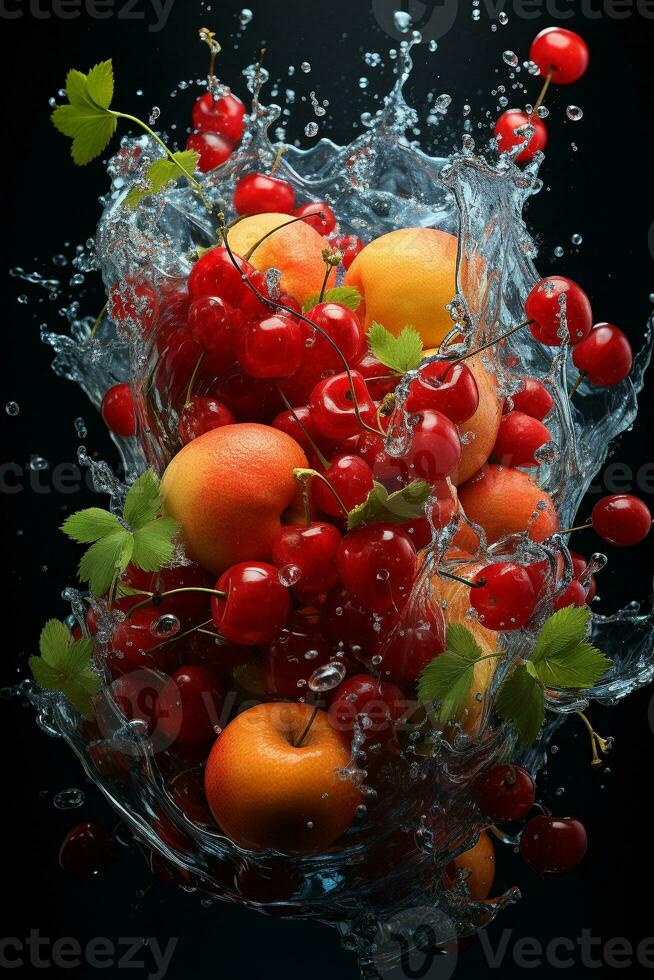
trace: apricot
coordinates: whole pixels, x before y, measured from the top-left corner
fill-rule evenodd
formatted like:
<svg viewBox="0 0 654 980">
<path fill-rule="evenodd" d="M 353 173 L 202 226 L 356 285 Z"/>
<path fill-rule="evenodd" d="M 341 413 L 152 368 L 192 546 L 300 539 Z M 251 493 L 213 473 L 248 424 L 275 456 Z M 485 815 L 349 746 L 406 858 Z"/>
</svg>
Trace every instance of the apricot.
<svg viewBox="0 0 654 980">
<path fill-rule="evenodd" d="M 496 542 L 506 535 L 525 531 L 529 527 L 532 540 L 540 542 L 556 531 L 559 525 L 556 510 L 550 496 L 536 485 L 532 477 L 517 469 L 495 464 L 487 464 L 474 477 L 458 488 L 459 498 L 462 508 L 469 519 L 484 528 L 489 543 Z M 534 521 L 533 514 L 538 515 Z"/>
<path fill-rule="evenodd" d="M 282 514 L 295 500 L 299 485 L 292 474 L 295 467 L 307 467 L 306 455 L 292 437 L 280 430 L 256 423 L 239 423 L 212 430 L 191 441 L 171 460 L 162 478 L 161 487 L 167 512 L 180 523 L 186 554 L 215 576 L 239 561 L 268 560 L 273 539 L 280 527 Z"/>
<path fill-rule="evenodd" d="M 228 243 L 236 254 L 244 257 L 257 242 L 274 229 L 279 229 L 261 242 L 250 257 L 250 262 L 261 272 L 274 267 L 281 272 L 281 289 L 292 296 L 302 305 L 310 298 L 320 293 L 326 269 L 322 253 L 330 244 L 307 222 L 299 221 L 288 225 L 293 216 L 274 212 L 255 215 L 240 220 L 228 233 Z M 328 283 L 329 288 L 334 285 L 336 273 L 332 270 Z"/>
<path fill-rule="evenodd" d="M 472 901 L 481 902 L 487 898 L 493 885 L 495 874 L 494 846 L 490 837 L 486 832 L 482 830 L 477 844 L 457 857 L 448 865 L 444 877 L 446 887 L 452 888 L 458 872 L 463 871 L 463 876 Z"/>
</svg>

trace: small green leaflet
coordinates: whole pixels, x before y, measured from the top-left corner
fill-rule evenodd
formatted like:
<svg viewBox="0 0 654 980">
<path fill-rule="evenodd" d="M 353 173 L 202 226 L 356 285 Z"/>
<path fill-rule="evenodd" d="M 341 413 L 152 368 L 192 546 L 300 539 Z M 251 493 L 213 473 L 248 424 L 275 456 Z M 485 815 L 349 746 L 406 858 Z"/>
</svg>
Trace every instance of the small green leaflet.
<svg viewBox="0 0 654 980">
<path fill-rule="evenodd" d="M 199 154 L 194 151 L 181 151 L 172 154 L 173 159 L 166 157 L 159 158 L 151 163 L 144 179 L 143 185 L 139 184 L 132 188 L 124 199 L 123 204 L 133 210 L 137 207 L 140 202 L 149 196 L 161 192 L 167 185 L 176 180 L 182 175 L 182 171 L 191 177 L 198 166 Z"/>
<path fill-rule="evenodd" d="M 123 519 L 127 527 L 113 514 L 95 506 L 70 515 L 60 529 L 79 544 L 91 544 L 79 563 L 79 579 L 88 583 L 91 591 L 98 595 L 104 595 L 130 562 L 147 573 L 156 571 L 172 560 L 174 550 L 172 542 L 180 529 L 176 521 L 162 514 L 163 504 L 158 477 L 150 468 L 136 480 L 126 496 Z"/>
<path fill-rule="evenodd" d="M 29 666 L 36 681 L 42 688 L 62 692 L 75 708 L 88 718 L 93 717 L 92 699 L 101 687 L 101 678 L 91 667 L 93 639 L 81 639 L 71 643 L 71 634 L 63 622 L 53 619 L 48 621 L 41 632 L 39 646 L 41 656 L 32 656 L 29 660 Z"/>
<path fill-rule="evenodd" d="M 526 746 L 532 744 L 539 734 L 544 718 L 545 707 L 543 686 L 528 672 L 525 664 L 520 663 L 503 683 L 496 697 L 495 706 L 497 713 L 506 721 L 512 722 L 515 726 L 521 743 Z"/>
<path fill-rule="evenodd" d="M 361 300 L 361 296 L 359 292 L 355 287 L 342 286 L 326 290 L 321 301 L 319 293 L 315 295 L 304 303 L 302 310 L 305 314 L 321 302 L 326 303 L 335 303 L 347 307 L 355 312 L 358 310 Z"/>
<path fill-rule="evenodd" d="M 76 165 L 85 165 L 100 155 L 110 141 L 117 127 L 117 116 L 110 109 L 114 91 L 113 69 L 111 59 L 95 66 L 86 74 L 76 70 L 68 71 L 65 88 L 68 104 L 56 108 L 51 116 L 52 122 L 59 131 L 72 139 L 71 154 Z"/>
<path fill-rule="evenodd" d="M 423 349 L 422 340 L 415 328 L 409 325 L 405 326 L 397 338 L 379 323 L 374 321 L 368 332 L 369 349 L 374 356 L 385 365 L 394 371 L 403 374 L 418 367 L 423 359 Z"/>
<path fill-rule="evenodd" d="M 348 531 L 363 524 L 382 523 L 403 523 L 408 520 L 424 517 L 426 504 L 433 492 L 432 485 L 424 481 L 415 481 L 407 486 L 389 495 L 384 486 L 376 482 L 365 501 L 351 510 L 348 515 Z"/>
<path fill-rule="evenodd" d="M 448 722 L 463 707 L 473 681 L 475 665 L 482 656 L 482 652 L 471 632 L 462 624 L 450 624 L 447 629 L 446 650 L 435 658 L 424 668 L 418 682 L 418 697 L 421 704 L 440 702 L 438 717 L 441 722 Z"/>
</svg>

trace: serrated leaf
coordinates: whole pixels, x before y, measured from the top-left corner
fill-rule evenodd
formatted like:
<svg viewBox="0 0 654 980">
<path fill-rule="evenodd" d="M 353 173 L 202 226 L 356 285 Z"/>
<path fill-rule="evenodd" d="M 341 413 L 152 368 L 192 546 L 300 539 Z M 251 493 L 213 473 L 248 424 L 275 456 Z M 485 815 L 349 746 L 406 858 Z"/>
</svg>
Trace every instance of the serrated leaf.
<svg viewBox="0 0 654 980">
<path fill-rule="evenodd" d="M 382 484 L 375 482 L 366 500 L 351 510 L 348 515 L 348 530 L 365 524 L 380 523 L 401 523 L 424 516 L 426 504 L 433 492 L 433 486 L 425 481 L 416 481 L 390 495 Z"/>
<path fill-rule="evenodd" d="M 381 324 L 375 321 L 371 326 L 368 332 L 368 342 L 371 353 L 382 363 L 393 370 L 403 374 L 418 367 L 423 358 L 423 349 L 422 340 L 419 333 L 410 325 L 405 326 L 397 337 L 396 337 Z"/>
<path fill-rule="evenodd" d="M 95 104 L 104 109 L 109 109 L 113 98 L 114 90 L 114 84 L 113 67 L 111 59 L 95 65 L 89 72 L 87 78 L 87 85 L 88 93 Z"/>
<path fill-rule="evenodd" d="M 143 180 L 143 186 L 139 185 L 133 187 L 126 196 L 123 203 L 132 210 L 136 208 L 140 202 L 149 196 L 160 192 L 169 184 L 183 176 L 188 177 L 192 176 L 197 167 L 199 155 L 196 151 L 185 151 L 172 153 L 173 159 L 166 157 L 159 158 L 151 163 Z"/>
<path fill-rule="evenodd" d="M 587 634 L 591 615 L 588 607 L 567 606 L 557 611 L 547 619 L 542 628 L 535 646 L 531 659 L 534 664 L 550 656 L 564 653 L 566 649 L 570 649 L 585 641 Z"/>
<path fill-rule="evenodd" d="M 90 590 L 97 595 L 103 595 L 110 587 L 115 577 L 123 573 L 131 560 L 134 544 L 132 535 L 122 528 L 109 534 L 95 542 L 81 558 L 78 572 L 80 580 L 88 582 Z"/>
<path fill-rule="evenodd" d="M 305 314 L 309 312 L 320 303 L 335 303 L 346 307 L 356 312 L 361 304 L 361 294 L 355 287 L 349 286 L 341 286 L 326 290 L 321 301 L 320 294 L 316 294 L 304 303 L 302 310 Z"/>
<path fill-rule="evenodd" d="M 513 724 L 516 728 L 521 743 L 526 746 L 531 745 L 539 734 L 544 718 L 545 708 L 543 688 L 539 681 L 528 672 L 524 664 L 519 664 L 501 686 L 496 697 L 495 708 L 500 717 Z"/>
<path fill-rule="evenodd" d="M 575 647 L 567 649 L 563 652 L 542 659 L 536 663 L 527 661 L 527 670 L 546 687 L 569 689 L 589 689 L 612 667 L 612 661 L 589 643 L 582 643 Z"/>
<path fill-rule="evenodd" d="M 123 516 L 125 521 L 130 527 L 138 529 L 143 527 L 154 519 L 160 511 L 162 506 L 162 499 L 160 489 L 160 481 L 154 470 L 150 468 L 140 475 L 129 490 L 126 496 Z"/>
<path fill-rule="evenodd" d="M 70 644 L 70 631 L 64 623 L 55 619 L 50 619 L 44 626 L 39 637 L 39 648 L 42 659 L 55 669 L 67 655 Z"/>
<path fill-rule="evenodd" d="M 440 702 L 439 719 L 444 722 L 448 721 L 460 711 L 466 700 L 473 682 L 475 665 L 483 652 L 468 629 L 461 624 L 452 624 L 447 628 L 446 650 L 431 661 L 423 670 L 418 682 L 418 698 L 421 703 Z"/>
<path fill-rule="evenodd" d="M 29 666 L 36 681 L 45 689 L 59 691 L 80 711 L 87 717 L 92 717 L 92 697 L 101 687 L 101 677 L 92 669 L 91 662 L 94 642 L 89 639 L 82 639 L 70 644 L 70 632 L 63 622 L 51 619 L 42 630 L 40 641 L 41 657 L 32 656 L 29 660 Z"/>
<path fill-rule="evenodd" d="M 123 528 L 116 516 L 106 510 L 96 507 L 90 507 L 77 512 L 69 516 L 64 522 L 60 529 L 70 538 L 80 544 L 91 543 L 108 534 Z"/>
<path fill-rule="evenodd" d="M 135 532 L 133 536 L 133 548 L 132 561 L 142 570 L 148 572 L 156 571 L 173 559 L 174 551 L 173 540 L 180 530 L 180 525 L 170 517 L 162 517 Z"/>
<path fill-rule="evenodd" d="M 52 122 L 59 131 L 73 140 L 71 150 L 74 162 L 79 165 L 84 165 L 99 156 L 108 144 L 117 127 L 117 118 L 109 109 L 113 94 L 113 70 L 111 61 L 105 61 L 93 67 L 87 75 L 77 70 L 69 71 L 66 80 L 66 94 L 70 104 L 57 107 L 51 115 Z"/>
<path fill-rule="evenodd" d="M 462 624 L 453 623 L 447 626 L 446 641 L 446 646 L 448 650 L 466 659 L 473 660 L 478 659 L 484 654 L 474 636 L 470 630 Z"/>
</svg>

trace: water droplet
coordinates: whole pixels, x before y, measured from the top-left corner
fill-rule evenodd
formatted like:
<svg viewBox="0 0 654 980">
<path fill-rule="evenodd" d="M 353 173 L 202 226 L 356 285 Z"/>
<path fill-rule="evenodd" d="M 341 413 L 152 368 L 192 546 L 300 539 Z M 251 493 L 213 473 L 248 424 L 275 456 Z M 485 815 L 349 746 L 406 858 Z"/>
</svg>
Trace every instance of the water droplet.
<svg viewBox="0 0 654 980">
<path fill-rule="evenodd" d="M 62 267 L 68 265 L 68 260 L 65 255 L 61 254 L 57 254 L 53 256 L 52 261 L 55 266 Z"/>
<path fill-rule="evenodd" d="M 159 118 L 161 114 L 161 109 L 157 106 L 153 106 L 149 115 L 149 123 L 151 127 L 156 123 Z"/>
<path fill-rule="evenodd" d="M 58 809 L 63 810 L 79 808 L 85 803 L 85 795 L 80 789 L 74 788 L 63 790 L 56 794 L 53 800 L 54 806 Z"/>
<path fill-rule="evenodd" d="M 435 99 L 434 103 L 434 107 L 435 111 L 445 114 L 452 102 L 452 97 L 448 94 L 442 94 Z"/>
<path fill-rule="evenodd" d="M 299 566 L 292 564 L 287 564 L 278 569 L 278 577 L 281 584 L 287 588 L 290 588 L 296 585 L 300 580 L 302 576 L 302 571 Z"/>
<path fill-rule="evenodd" d="M 253 11 L 248 8 L 243 8 L 239 15 L 239 19 L 241 27 L 245 27 L 250 24 L 253 18 Z"/>
<path fill-rule="evenodd" d="M 580 121 L 583 117 L 584 114 L 582 109 L 579 106 L 569 105 L 566 109 L 566 114 L 568 118 L 572 121 Z"/>
<path fill-rule="evenodd" d="M 436 40 L 430 40 L 428 46 L 429 51 L 433 53 L 434 52 L 438 49 L 438 44 Z"/>
<path fill-rule="evenodd" d="M 75 420 L 74 424 L 77 435 L 81 438 L 86 438 L 88 431 L 85 422 L 83 418 L 80 417 Z"/>
<path fill-rule="evenodd" d="M 332 690 L 340 685 L 344 679 L 347 671 L 345 666 L 342 662 L 336 661 L 330 661 L 330 662 L 316 669 L 311 675 L 307 683 L 309 688 L 315 693 L 321 693 Z"/>
<path fill-rule="evenodd" d="M 499 23 L 503 26 L 504 26 L 508 23 L 509 19 L 507 14 L 503 11 L 499 13 L 498 17 Z"/>
<path fill-rule="evenodd" d="M 368 87 L 369 83 L 369 79 L 365 77 L 361 77 L 359 80 L 358 84 L 361 89 L 365 89 Z"/>
<path fill-rule="evenodd" d="M 537 116 L 541 119 L 546 119 L 549 115 L 549 110 L 546 106 L 542 105 L 537 108 L 536 112 Z"/>
<path fill-rule="evenodd" d="M 319 128 L 317 123 L 313 122 L 309 122 L 305 127 L 304 132 L 307 137 L 314 137 L 318 134 Z"/>
<path fill-rule="evenodd" d="M 571 236 L 571 240 L 572 244 L 578 246 L 583 243 L 583 238 L 581 234 L 576 233 Z"/>
<path fill-rule="evenodd" d="M 481 15 L 479 9 L 473 9 L 472 14 L 472 19 L 477 22 L 480 20 Z"/>
<path fill-rule="evenodd" d="M 380 54 L 376 52 L 366 52 L 363 59 L 365 64 L 370 67 L 379 67 L 382 63 L 382 59 Z"/>
<path fill-rule="evenodd" d="M 562 246 L 556 246 L 554 249 L 554 254 L 557 258 L 561 258 L 564 254 L 564 250 Z"/>
<path fill-rule="evenodd" d="M 150 631 L 154 637 L 166 638 L 172 636 L 179 632 L 181 625 L 179 618 L 175 615 L 171 613 L 165 613 L 150 624 Z"/>
<path fill-rule="evenodd" d="M 509 66 L 514 68 L 519 66 L 519 60 L 517 56 L 514 51 L 509 50 L 505 50 L 502 55 L 503 61 Z"/>
<path fill-rule="evenodd" d="M 311 71 L 311 64 L 305 61 L 301 63 L 300 67 L 302 72 L 305 73 L 310 73 Z"/>
<path fill-rule="evenodd" d="M 30 459 L 29 465 L 31 470 L 36 471 L 42 471 L 48 469 L 49 465 L 48 461 L 44 458 L 40 456 L 36 455 L 32 455 Z"/>
<path fill-rule="evenodd" d="M 14 401 L 10 401 L 6 403 L 5 410 L 8 416 L 17 416 L 20 411 L 20 407 L 18 403 Z"/>
<path fill-rule="evenodd" d="M 407 12 L 399 10 L 394 12 L 393 17 L 394 24 L 397 30 L 401 33 L 408 33 L 412 23 L 411 15 Z"/>
</svg>

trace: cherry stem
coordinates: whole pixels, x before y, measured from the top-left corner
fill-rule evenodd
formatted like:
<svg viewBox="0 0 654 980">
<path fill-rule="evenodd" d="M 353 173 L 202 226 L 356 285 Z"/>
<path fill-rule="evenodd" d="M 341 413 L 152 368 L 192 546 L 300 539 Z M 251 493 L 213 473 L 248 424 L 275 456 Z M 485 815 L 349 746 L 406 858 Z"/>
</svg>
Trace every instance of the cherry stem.
<svg viewBox="0 0 654 980">
<path fill-rule="evenodd" d="M 321 451 L 296 413 L 290 402 L 286 396 L 278 381 L 276 384 L 277 389 L 287 409 L 292 415 L 295 421 L 310 444 L 321 464 L 326 470 L 329 466 L 329 462 Z"/>
<path fill-rule="evenodd" d="M 305 486 L 309 480 L 316 478 L 325 484 L 331 492 L 346 517 L 350 513 L 338 493 L 327 478 L 314 469 L 306 468 L 294 468 L 294 476 L 296 480 Z"/>
<path fill-rule="evenodd" d="M 458 358 L 454 359 L 452 363 L 456 364 L 476 355 L 497 344 L 533 323 L 533 320 L 528 320 L 514 327 L 505 333 L 496 338 L 492 339 L 478 348 L 463 355 Z"/>
<path fill-rule="evenodd" d="M 94 323 L 90 333 L 90 339 L 94 338 L 105 315 L 108 309 L 109 301 L 107 300 L 97 316 Z"/>
<path fill-rule="evenodd" d="M 197 631 L 206 626 L 211 624 L 213 620 L 209 619 L 180 633 L 178 633 L 173 636 L 168 638 L 161 643 L 154 647 L 150 648 L 149 652 L 153 652 L 160 649 L 170 643 L 185 637 Z M 155 594 L 151 594 L 153 598 Z"/>
<path fill-rule="evenodd" d="M 319 303 L 323 303 L 325 292 L 327 288 L 329 277 L 333 267 L 331 263 L 328 259 L 325 259 L 325 263 L 326 269 L 325 274 L 321 288 L 319 296 Z"/>
<path fill-rule="evenodd" d="M 271 176 L 274 177 L 281 163 L 281 160 L 284 154 L 287 152 L 288 148 L 284 146 L 280 146 L 277 151 L 276 156 L 271 169 Z"/>
<path fill-rule="evenodd" d="M 293 218 L 281 224 L 265 233 L 248 251 L 243 257 L 248 263 L 251 259 L 253 254 L 264 241 L 282 229 L 300 221 L 303 221 L 310 217 L 319 216 L 322 220 L 326 217 L 321 211 Z M 223 239 L 227 248 L 226 236 L 223 233 Z"/>
<path fill-rule="evenodd" d="M 166 598 L 173 595 L 185 593 L 201 593 L 224 598 L 228 597 L 225 591 L 196 586 L 197 587 L 181 587 L 163 592 L 156 593 L 145 600 L 136 604 L 130 608 L 127 614 L 127 619 L 130 619 L 134 612 L 150 604 L 158 605 L 162 599 Z"/>
<path fill-rule="evenodd" d="M 192 395 L 198 372 L 206 355 L 206 351 L 202 351 L 199 356 L 192 373 L 187 390 L 185 403 L 184 407 L 188 409 L 192 407 Z"/>
<path fill-rule="evenodd" d="M 295 747 L 299 748 L 308 734 L 318 714 L 319 709 L 316 705 L 313 710 L 313 711 L 305 728 L 299 740 L 295 743 Z"/>
<path fill-rule="evenodd" d="M 198 627 L 197 630 L 199 633 L 213 637 L 219 640 L 223 640 L 224 642 L 224 637 L 220 634 L 214 631 L 206 629 L 202 627 Z"/>
<path fill-rule="evenodd" d="M 439 576 L 444 577 L 457 582 L 470 588 L 479 588 L 484 586 L 487 584 L 487 580 L 483 578 L 476 582 L 472 582 L 464 578 L 445 571 L 441 569 L 437 569 L 437 573 Z"/>
<path fill-rule="evenodd" d="M 559 530 L 557 533 L 561 535 L 565 535 L 580 531 L 586 530 L 592 528 L 592 522 L 588 522 L 588 523 L 581 525 L 568 528 L 563 530 Z"/>
<path fill-rule="evenodd" d="M 552 65 L 548 71 L 548 72 L 540 93 L 536 102 L 533 107 L 534 112 L 540 107 L 543 102 L 551 83 L 554 70 Z"/>
<path fill-rule="evenodd" d="M 574 713 L 582 720 L 588 731 L 591 739 L 592 755 L 591 765 L 595 767 L 603 765 L 603 761 L 600 757 L 597 750 L 603 755 L 607 754 L 610 750 L 611 746 L 610 741 L 599 736 L 594 730 L 586 715 L 579 710 Z"/>
<path fill-rule="evenodd" d="M 215 77 L 215 67 L 216 57 L 220 49 L 220 47 L 215 39 L 215 32 L 214 32 L 207 28 L 199 28 L 198 33 L 200 39 L 203 43 L 207 44 L 210 50 L 210 57 L 208 77 L 210 80 Z"/>
<path fill-rule="evenodd" d="M 572 399 L 575 394 L 586 376 L 586 372 L 582 371 L 581 370 L 573 386 L 570 390 L 568 394 L 568 398 Z"/>
</svg>

